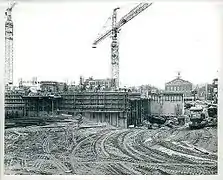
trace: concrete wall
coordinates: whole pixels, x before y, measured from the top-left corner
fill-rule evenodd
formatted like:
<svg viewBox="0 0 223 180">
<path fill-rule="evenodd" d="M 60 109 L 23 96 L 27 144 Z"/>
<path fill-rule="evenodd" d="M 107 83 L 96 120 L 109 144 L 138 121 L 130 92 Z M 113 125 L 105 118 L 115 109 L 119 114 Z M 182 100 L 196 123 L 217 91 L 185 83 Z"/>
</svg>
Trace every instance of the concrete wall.
<svg viewBox="0 0 223 180">
<path fill-rule="evenodd" d="M 82 114 L 84 115 L 84 116 L 93 122 L 100 123 L 107 123 L 113 126 L 118 127 L 127 128 L 127 118 L 123 116 L 123 113 L 117 112 L 86 112 Z"/>
<path fill-rule="evenodd" d="M 151 101 L 150 104 L 150 113 L 153 115 L 157 114 L 158 115 L 162 113 L 162 104 L 156 101 Z"/>
<path fill-rule="evenodd" d="M 162 115 L 160 114 L 169 115 L 177 115 L 179 112 L 179 115 L 182 115 L 183 113 L 183 102 L 181 101 L 165 101 L 161 102 L 155 101 L 151 101 L 151 114 L 154 115 Z"/>
</svg>

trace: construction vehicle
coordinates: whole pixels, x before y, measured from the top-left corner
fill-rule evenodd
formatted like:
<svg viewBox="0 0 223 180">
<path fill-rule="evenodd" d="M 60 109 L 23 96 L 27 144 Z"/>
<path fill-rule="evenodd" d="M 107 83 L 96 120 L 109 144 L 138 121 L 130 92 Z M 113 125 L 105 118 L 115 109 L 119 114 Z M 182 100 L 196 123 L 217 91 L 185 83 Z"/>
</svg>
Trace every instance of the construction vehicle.
<svg viewBox="0 0 223 180">
<path fill-rule="evenodd" d="M 207 120 L 208 116 L 206 112 L 205 113 L 204 108 L 200 107 L 191 107 L 190 110 L 189 119 L 190 117 L 189 128 L 192 129 L 197 129 L 202 128 L 206 126 L 208 122 Z"/>
<path fill-rule="evenodd" d="M 159 128 L 165 124 L 166 122 L 166 118 L 159 116 L 153 115 L 149 115 L 146 117 L 147 121 L 146 126 L 147 124 L 148 129 Z"/>
<path fill-rule="evenodd" d="M 217 126 L 217 121 L 218 121 L 217 117 L 218 109 L 217 105 L 210 105 L 212 106 L 208 107 L 207 111 L 208 113 L 209 118 L 208 116 L 208 122 L 207 126 Z"/>
<path fill-rule="evenodd" d="M 204 106 L 195 106 L 190 108 L 190 112 L 189 116 L 190 120 L 189 127 L 192 129 L 196 129 L 211 126 L 217 126 L 217 124 L 218 118 L 217 120 L 218 106 L 215 104 L 208 105 Z"/>
<path fill-rule="evenodd" d="M 141 3 L 134 8 L 131 11 L 121 18 L 119 22 L 115 22 L 117 21 L 117 10 L 121 9 L 120 8 L 120 7 L 114 9 L 111 17 L 109 17 L 107 21 L 111 19 L 112 21 L 112 27 L 108 29 L 105 33 L 100 34 L 94 42 L 92 48 L 96 48 L 96 45 L 107 37 L 111 35 L 112 40 L 111 47 L 111 72 L 112 86 L 114 89 L 118 89 L 119 87 L 119 47 L 118 34 L 120 31 L 122 26 L 135 17 L 150 6 L 153 3 Z"/>
<path fill-rule="evenodd" d="M 166 119 L 160 116 L 155 116 L 153 115 L 148 117 L 150 118 L 148 119 L 151 124 L 157 123 L 155 124 L 160 124 L 160 125 L 165 123 L 166 121 Z"/>
</svg>

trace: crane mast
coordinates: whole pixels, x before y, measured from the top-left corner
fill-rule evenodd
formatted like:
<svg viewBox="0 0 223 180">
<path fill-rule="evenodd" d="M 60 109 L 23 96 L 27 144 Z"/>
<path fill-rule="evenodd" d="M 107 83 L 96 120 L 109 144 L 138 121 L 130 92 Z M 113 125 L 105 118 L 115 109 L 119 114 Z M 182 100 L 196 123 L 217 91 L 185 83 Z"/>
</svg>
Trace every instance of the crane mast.
<svg viewBox="0 0 223 180">
<path fill-rule="evenodd" d="M 8 8 L 6 9 L 5 14 L 6 18 L 5 25 L 5 86 L 12 85 L 13 85 L 13 23 L 11 14 L 13 6 L 14 7 L 16 3 L 17 2 L 11 2 Z"/>
<path fill-rule="evenodd" d="M 111 67 L 112 87 L 116 88 L 119 87 L 119 50 L 118 33 L 118 28 L 116 27 L 117 15 L 117 10 L 120 8 L 116 8 L 113 10 L 112 21 L 112 35 L 111 52 Z"/>
<path fill-rule="evenodd" d="M 129 21 L 135 17 L 150 6 L 153 3 L 141 3 L 134 8 L 131 11 L 121 18 L 119 22 L 117 24 L 117 10 L 121 8 L 116 8 L 113 10 L 112 19 L 112 28 L 108 30 L 104 33 L 100 35 L 96 39 L 93 43 L 93 48 L 96 48 L 96 45 L 106 38 L 107 37 L 111 35 L 112 40 L 111 45 L 111 71 L 112 87 L 116 89 L 119 88 L 119 49 L 118 32 L 119 32 L 121 27 Z"/>
</svg>

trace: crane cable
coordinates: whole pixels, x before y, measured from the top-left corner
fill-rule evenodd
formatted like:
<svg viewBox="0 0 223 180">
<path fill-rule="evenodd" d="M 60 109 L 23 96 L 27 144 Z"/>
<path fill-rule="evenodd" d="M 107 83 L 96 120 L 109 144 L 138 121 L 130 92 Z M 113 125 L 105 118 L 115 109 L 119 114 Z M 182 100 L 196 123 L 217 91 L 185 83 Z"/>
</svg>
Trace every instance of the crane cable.
<svg viewBox="0 0 223 180">
<path fill-rule="evenodd" d="M 111 22 L 112 15 L 110 15 L 107 19 L 105 23 L 102 27 L 98 34 L 98 36 L 103 33 L 103 30 L 107 28 L 108 27 L 109 27 L 108 23 L 109 23 L 110 20 Z"/>
</svg>

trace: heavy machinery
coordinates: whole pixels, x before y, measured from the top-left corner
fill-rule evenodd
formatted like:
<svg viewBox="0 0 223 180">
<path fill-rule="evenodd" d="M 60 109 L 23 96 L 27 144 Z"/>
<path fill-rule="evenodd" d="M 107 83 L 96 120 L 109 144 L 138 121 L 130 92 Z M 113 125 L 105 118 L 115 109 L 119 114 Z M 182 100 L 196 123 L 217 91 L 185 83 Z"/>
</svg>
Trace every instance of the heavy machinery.
<svg viewBox="0 0 223 180">
<path fill-rule="evenodd" d="M 112 27 L 104 33 L 99 35 L 95 41 L 94 40 L 92 48 L 96 48 L 96 45 L 107 37 L 111 35 L 112 40 L 111 47 L 111 71 L 112 87 L 115 89 L 119 88 L 119 49 L 118 34 L 120 31 L 122 26 L 135 17 L 150 6 L 153 3 L 141 3 L 134 8 L 131 11 L 121 18 L 119 22 L 115 22 L 117 21 L 117 10 L 120 9 L 119 7 L 114 9 L 113 12 L 111 19 L 112 19 Z"/>
<path fill-rule="evenodd" d="M 189 128 L 192 129 L 197 129 L 202 128 L 206 126 L 208 122 L 207 120 L 208 116 L 207 111 L 205 113 L 205 109 L 202 107 L 194 106 L 196 107 L 191 107 L 190 110 L 189 119 L 190 117 Z"/>
<path fill-rule="evenodd" d="M 218 115 L 217 112 L 218 114 L 218 106 L 216 105 L 210 105 L 212 106 L 208 107 L 207 111 L 208 113 L 209 118 L 208 116 L 208 122 L 207 126 L 217 126 L 218 117 L 217 119 Z"/>
<path fill-rule="evenodd" d="M 152 115 L 148 115 L 147 118 L 147 125 L 148 129 L 152 129 L 154 126 L 158 128 L 162 126 L 166 123 L 166 118 L 159 116 Z"/>
<path fill-rule="evenodd" d="M 217 105 L 210 105 L 212 106 L 207 107 L 209 106 L 204 107 L 200 106 L 195 106 L 190 108 L 190 113 L 189 115 L 190 121 L 189 125 L 190 129 L 197 129 L 210 126 L 217 126 Z"/>
<path fill-rule="evenodd" d="M 6 18 L 5 27 L 5 86 L 12 85 L 13 85 L 13 23 L 11 13 L 13 8 L 16 4 L 16 2 L 10 2 L 9 7 L 6 9 L 5 14 Z"/>
</svg>

